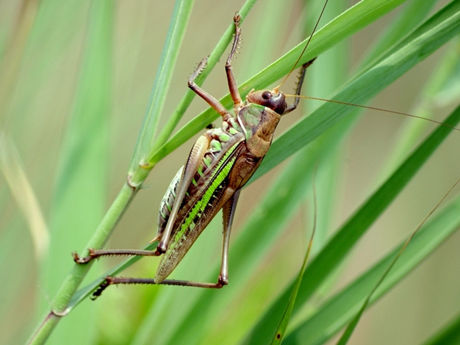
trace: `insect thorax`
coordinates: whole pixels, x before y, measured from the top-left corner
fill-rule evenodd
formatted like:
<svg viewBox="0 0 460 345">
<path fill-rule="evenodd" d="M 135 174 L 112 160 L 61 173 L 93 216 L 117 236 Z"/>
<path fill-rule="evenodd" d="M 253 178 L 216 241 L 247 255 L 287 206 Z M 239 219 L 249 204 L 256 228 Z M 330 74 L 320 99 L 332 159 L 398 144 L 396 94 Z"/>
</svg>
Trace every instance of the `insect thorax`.
<svg viewBox="0 0 460 345">
<path fill-rule="evenodd" d="M 247 147 L 250 152 L 256 157 L 263 157 L 267 153 L 272 141 L 274 132 L 279 122 L 281 116 L 273 110 L 258 104 L 250 103 L 249 104 L 241 108 L 237 116 L 237 120 L 244 133 Z"/>
</svg>

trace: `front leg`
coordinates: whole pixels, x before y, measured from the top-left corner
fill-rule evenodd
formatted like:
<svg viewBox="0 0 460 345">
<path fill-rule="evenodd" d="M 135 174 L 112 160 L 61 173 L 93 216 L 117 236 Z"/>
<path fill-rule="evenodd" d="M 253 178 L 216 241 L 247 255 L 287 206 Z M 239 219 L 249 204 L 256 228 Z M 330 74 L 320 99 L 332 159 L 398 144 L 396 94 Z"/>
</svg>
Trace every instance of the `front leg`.
<svg viewBox="0 0 460 345">
<path fill-rule="evenodd" d="M 238 90 L 238 86 L 232 70 L 232 60 L 237 51 L 239 44 L 240 39 L 241 31 L 239 24 L 241 19 L 240 15 L 237 13 L 234 17 L 234 21 L 235 31 L 234 38 L 232 46 L 231 51 L 227 59 L 225 67 L 226 71 L 229 90 L 234 104 L 235 112 L 238 111 L 242 104 L 242 100 Z"/>
<path fill-rule="evenodd" d="M 313 59 L 309 61 L 302 65 L 302 66 L 299 73 L 298 81 L 295 93 L 296 96 L 299 96 L 301 93 L 302 86 L 305 78 L 306 70 L 316 59 L 317 58 L 313 58 Z M 283 115 L 293 111 L 294 110 L 295 110 L 298 105 L 300 101 L 300 97 L 296 97 L 293 104 L 288 107 L 283 113 Z"/>
<path fill-rule="evenodd" d="M 229 117 L 230 115 L 223 105 L 216 98 L 206 91 L 204 90 L 195 83 L 195 80 L 205 67 L 207 63 L 207 58 L 204 58 L 199 64 L 197 68 L 194 72 L 189 79 L 188 84 L 189 88 L 191 89 L 198 95 L 202 98 L 215 110 L 225 119 Z"/>
</svg>

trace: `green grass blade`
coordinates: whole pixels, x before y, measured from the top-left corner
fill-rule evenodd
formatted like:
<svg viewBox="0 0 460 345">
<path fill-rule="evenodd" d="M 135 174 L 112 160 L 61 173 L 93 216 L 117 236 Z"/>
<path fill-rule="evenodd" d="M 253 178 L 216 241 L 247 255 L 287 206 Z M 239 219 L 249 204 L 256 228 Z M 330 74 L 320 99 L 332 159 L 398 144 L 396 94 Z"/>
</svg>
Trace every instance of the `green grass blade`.
<svg viewBox="0 0 460 345">
<path fill-rule="evenodd" d="M 460 182 L 460 177 L 455 183 L 441 199 L 424 218 L 420 224 L 416 228 L 409 237 L 402 245 L 377 282 L 372 288 L 370 292 L 366 297 L 361 307 L 356 315 L 352 319 L 346 328 L 344 332 L 336 344 L 343 345 L 347 344 L 362 315 L 366 309 L 370 302 L 371 298 L 373 298 L 376 291 L 380 287 L 404 252 L 408 246 L 420 229 L 440 206 L 445 200 L 452 191 Z"/>
<path fill-rule="evenodd" d="M 159 65 L 153 87 L 149 103 L 141 130 L 137 141 L 130 167 L 130 173 L 132 173 L 139 163 L 145 161 L 145 157 L 152 148 L 154 144 L 158 121 L 163 108 L 170 85 L 171 79 L 188 22 L 193 5 L 194 0 L 176 0 L 174 10 Z"/>
<path fill-rule="evenodd" d="M 375 265 L 340 292 L 325 303 L 317 313 L 293 330 L 286 338 L 285 344 L 322 344 L 335 334 L 341 327 L 352 319 L 362 304 L 363 299 L 381 276 L 402 246 L 398 246 Z M 460 197 L 457 197 L 437 214 L 431 221 L 421 228 L 388 276 L 377 291 L 371 301 L 373 303 L 404 277 L 453 233 L 460 227 Z"/>
<path fill-rule="evenodd" d="M 364 0 L 349 9 L 317 31 L 309 46 L 308 50 L 301 59 L 300 63 L 303 63 L 322 53 L 353 33 L 361 29 L 371 22 L 393 9 L 402 3 L 402 0 L 395 0 L 382 2 L 378 0 Z M 266 87 L 282 77 L 289 72 L 304 46 L 308 38 L 307 38 L 279 59 L 242 84 L 239 89 L 243 97 L 253 88 L 258 89 Z M 149 156 L 148 160 L 151 164 L 155 164 L 182 144 L 218 117 L 214 110 L 208 109 L 196 117 L 188 123 L 173 136 L 167 143 L 163 145 Z M 231 107 L 231 100 L 229 94 L 220 100 L 223 105 L 227 107 Z"/>
<path fill-rule="evenodd" d="M 420 115 L 426 118 L 432 118 L 436 111 L 436 104 L 439 103 L 439 97 L 442 97 L 442 90 L 449 80 L 451 76 L 455 74 L 455 67 L 458 61 L 459 38 L 449 45 L 450 46 L 425 84 L 418 102 L 411 113 Z M 392 151 L 392 155 L 387 159 L 386 168 L 381 176 L 385 176 L 388 173 L 403 160 L 404 156 L 409 152 L 423 132 L 424 128 L 422 121 L 409 121 L 400 131 L 399 137 Z M 455 101 L 460 95 L 460 88 L 452 90 L 451 94 L 454 94 L 458 97 L 452 100 Z"/>
<path fill-rule="evenodd" d="M 379 56 L 380 56 L 396 42 L 400 40 L 404 34 L 409 32 L 421 22 L 426 17 L 437 1 L 438 0 L 430 0 L 421 2 L 417 0 L 411 0 L 404 6 L 404 10 L 394 19 L 392 20 L 393 24 L 376 42 L 371 49 L 371 53 L 367 55 L 363 62 L 359 65 L 366 66 L 373 65 L 372 61 L 377 61 Z"/>
<path fill-rule="evenodd" d="M 312 247 L 313 242 L 317 228 L 317 200 L 316 189 L 313 185 L 313 204 L 314 204 L 313 210 L 314 214 L 313 219 L 313 226 L 311 235 L 301 267 L 298 275 L 295 281 L 293 289 L 290 296 L 289 301 L 286 307 L 280 322 L 275 332 L 271 343 L 272 345 L 281 344 L 285 336 L 287 327 L 288 327 L 295 304 L 297 295 L 303 279 L 307 264 L 308 260 Z M 315 177 L 311 180 L 314 185 L 315 182 Z"/>
<path fill-rule="evenodd" d="M 337 151 L 326 160 L 322 159 L 318 164 L 315 184 L 317 192 L 318 210 L 318 221 L 314 247 L 312 253 L 313 255 L 324 246 L 332 219 L 331 215 L 334 211 L 336 202 L 339 177 L 341 169 L 340 156 L 343 152 L 340 150 L 335 150 Z M 330 95 L 342 85 L 346 80 L 346 72 L 349 66 L 349 62 L 347 58 L 351 50 L 348 40 L 344 40 L 329 50 L 322 54 L 315 62 L 313 67 L 309 69 L 306 78 L 306 87 L 307 93 L 314 89 L 316 94 L 323 95 Z M 327 22 L 345 10 L 346 6 L 345 1 L 328 2 L 322 21 Z M 315 9 L 305 8 L 305 15 L 311 15 L 320 11 L 324 1 L 315 1 Z M 312 112 L 319 104 L 317 103 L 305 101 L 304 104 L 308 112 Z M 342 129 L 337 133 L 333 133 L 333 137 L 339 134 L 346 135 L 346 131 Z M 310 26 L 311 28 L 317 18 L 312 17 Z M 312 215 L 309 208 L 307 209 L 310 219 Z M 321 210 L 328 210 L 328 212 L 321 212 Z M 308 27 L 307 31 L 313 30 Z"/>
<path fill-rule="evenodd" d="M 362 235 L 394 199 L 446 137 L 453 128 L 440 126 L 425 140 L 387 180 L 341 228 L 339 232 L 334 236 L 323 250 L 314 260 L 305 272 L 308 279 L 304 279 L 299 293 L 296 308 L 298 310 L 328 276 L 332 273 Z M 259 344 L 268 343 L 264 330 L 276 326 L 283 309 L 288 300 L 291 284 L 270 307 L 252 331 L 247 340 L 247 344 Z M 444 123 L 454 126 L 460 121 L 460 106 L 449 117 Z"/>
<path fill-rule="evenodd" d="M 427 57 L 450 39 L 456 36 L 460 30 L 460 3 L 452 2 L 429 20 L 427 24 L 431 29 L 419 31 L 420 35 L 414 38 L 404 46 L 351 82 L 332 99 L 358 104 L 362 104 L 410 69 L 414 65 Z M 252 180 L 256 179 L 261 176 L 295 152 L 315 139 L 342 119 L 353 112 L 354 107 L 345 107 L 332 103 L 326 103 L 309 116 L 300 121 L 293 127 L 281 135 L 279 139 L 275 141 L 260 167 L 254 175 Z"/>
<path fill-rule="evenodd" d="M 460 314 L 459 314 L 454 318 L 436 334 L 430 339 L 423 345 L 456 345 L 460 344 Z"/>
</svg>

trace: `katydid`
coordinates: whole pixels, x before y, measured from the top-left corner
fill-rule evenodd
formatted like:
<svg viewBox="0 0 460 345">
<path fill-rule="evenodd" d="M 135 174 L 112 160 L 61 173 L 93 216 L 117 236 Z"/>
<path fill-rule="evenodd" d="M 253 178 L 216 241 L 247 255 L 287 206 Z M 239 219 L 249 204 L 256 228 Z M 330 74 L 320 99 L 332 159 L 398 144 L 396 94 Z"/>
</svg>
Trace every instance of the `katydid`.
<svg viewBox="0 0 460 345">
<path fill-rule="evenodd" d="M 296 109 L 300 98 L 296 97 L 293 103 L 288 106 L 284 94 L 276 87 L 270 90 L 251 91 L 244 102 L 239 93 L 238 88 L 232 69 L 232 60 L 236 52 L 241 35 L 239 14 L 235 14 L 234 19 L 235 32 L 232 47 L 225 66 L 229 90 L 233 101 L 234 114 L 228 111 L 219 101 L 196 84 L 195 79 L 206 66 L 206 58 L 202 60 L 188 82 L 188 86 L 222 116 L 222 128 L 210 128 L 200 136 L 192 148 L 185 164 L 175 175 L 160 205 L 158 234 L 153 241 L 159 241 L 156 250 L 96 250 L 90 249 L 88 257 L 79 257 L 75 252 L 74 261 L 79 264 L 84 264 L 100 256 L 119 255 L 162 256 L 161 260 L 154 279 L 107 277 L 94 293 L 93 297 L 98 297 L 107 286 L 115 284 L 153 284 L 176 285 L 209 288 L 220 288 L 228 284 L 228 252 L 232 222 L 241 189 L 257 169 L 270 147 L 275 130 L 282 116 Z M 221 269 L 216 283 L 207 283 L 166 279 L 179 263 L 201 233 L 222 208 L 223 214 L 223 237 Z M 313 59 L 301 66 L 295 95 L 299 96 L 307 67 L 313 63 Z"/>
</svg>

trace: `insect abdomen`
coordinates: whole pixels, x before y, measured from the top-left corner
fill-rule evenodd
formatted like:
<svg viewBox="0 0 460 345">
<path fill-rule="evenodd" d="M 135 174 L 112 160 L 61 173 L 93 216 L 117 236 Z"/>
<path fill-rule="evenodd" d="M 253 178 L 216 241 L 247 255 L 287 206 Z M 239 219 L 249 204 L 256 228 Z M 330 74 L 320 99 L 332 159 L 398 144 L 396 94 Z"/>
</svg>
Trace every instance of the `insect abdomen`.
<svg viewBox="0 0 460 345">
<path fill-rule="evenodd" d="M 232 156 L 233 151 L 237 148 L 238 144 L 235 144 L 226 154 L 221 161 L 221 166 L 216 168 L 217 172 L 212 181 L 202 196 L 192 207 L 182 221 L 179 228 L 173 234 L 167 250 L 162 259 L 156 273 L 155 279 L 158 283 L 166 278 L 174 269 L 207 225 L 223 205 L 222 193 L 225 189 L 225 182 L 236 160 L 236 156 Z"/>
<path fill-rule="evenodd" d="M 170 184 L 164 195 L 160 205 L 159 211 L 158 228 L 158 234 L 160 234 L 164 231 L 172 209 L 176 195 L 177 187 L 181 178 L 184 166 L 182 166 L 178 171 L 173 179 Z"/>
</svg>

